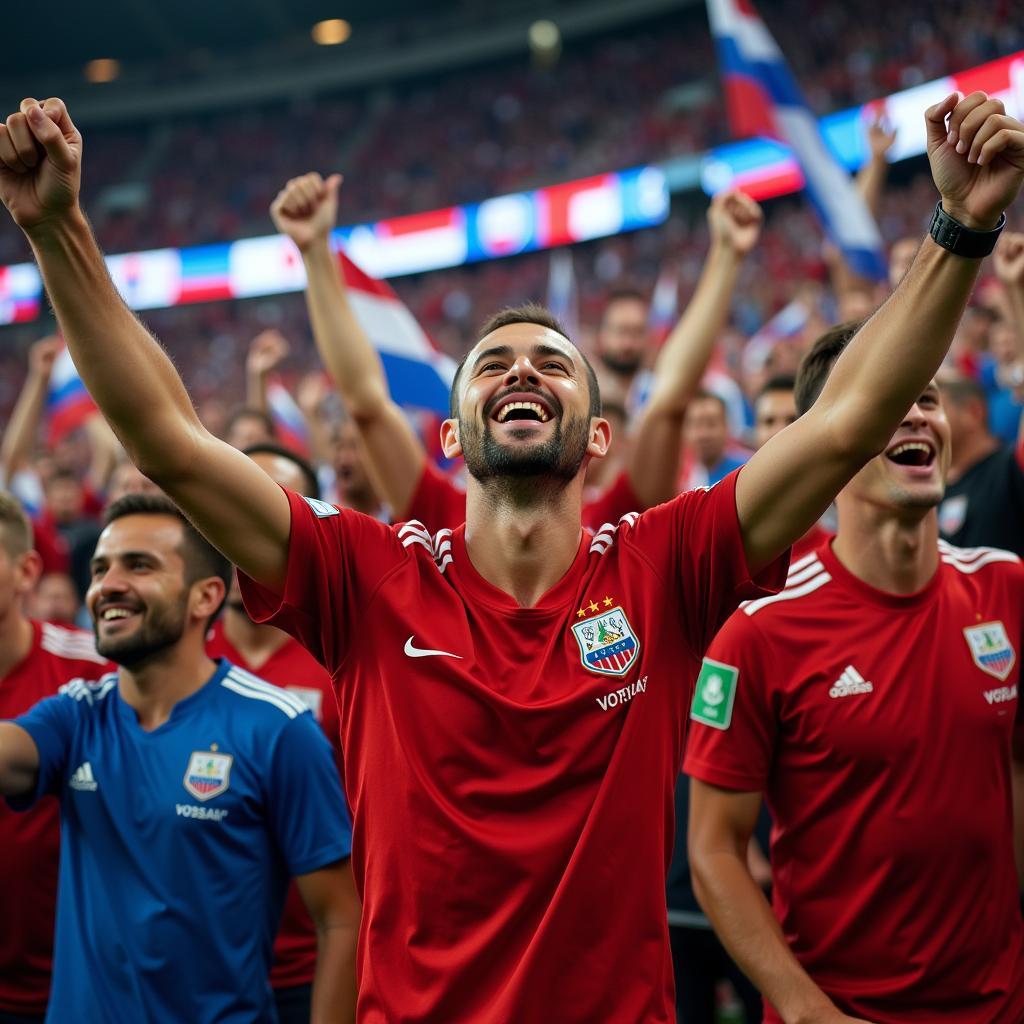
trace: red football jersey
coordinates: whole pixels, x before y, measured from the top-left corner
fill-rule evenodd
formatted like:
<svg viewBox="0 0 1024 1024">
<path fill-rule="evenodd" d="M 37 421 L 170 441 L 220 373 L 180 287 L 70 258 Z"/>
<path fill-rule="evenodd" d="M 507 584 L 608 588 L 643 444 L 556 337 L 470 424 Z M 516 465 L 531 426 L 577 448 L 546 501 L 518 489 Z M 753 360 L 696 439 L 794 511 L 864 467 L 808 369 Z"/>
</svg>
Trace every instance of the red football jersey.
<svg viewBox="0 0 1024 1024">
<path fill-rule="evenodd" d="M 0 1011 L 11 1014 L 44 1014 L 49 999 L 59 858 L 59 805 L 55 797 L 44 797 L 28 812 L 16 813 L 0 800 L 0 996 Z M 75 678 L 98 679 L 113 666 L 96 654 L 91 634 L 49 623 L 32 622 L 34 637 L 29 655 L 0 680 L 0 719 L 14 719 L 43 699 L 57 694 L 59 687 Z"/>
<path fill-rule="evenodd" d="M 453 529 L 465 522 L 466 494 L 432 462 L 427 461 L 408 511 L 408 519 L 425 525 L 428 530 Z M 606 490 L 595 497 L 584 501 L 582 518 L 584 526 L 595 531 L 606 523 L 616 523 L 623 515 L 641 510 L 641 504 L 634 492 L 627 473 L 624 469 Z"/>
<path fill-rule="evenodd" d="M 749 580 L 736 512 L 734 476 L 709 492 L 694 492 L 593 534 L 583 530 L 578 555 L 562 579 L 534 607 L 524 608 L 479 576 L 468 558 L 463 527 L 431 536 L 418 522 L 389 527 L 365 516 L 293 494 L 288 578 L 279 597 L 239 575 L 251 615 L 289 630 L 332 670 L 339 699 L 346 780 L 353 818 L 353 869 L 363 903 L 358 960 L 360 1021 L 516 1022 L 673 1021 L 674 1013 L 664 887 L 673 836 L 673 797 L 693 680 L 707 643 L 742 596 L 758 589 Z M 760 581 L 782 583 L 784 558 L 760 575 Z"/>
<path fill-rule="evenodd" d="M 847 1014 L 883 1024 L 913 1021 L 1018 1024 L 1024 1019 L 1024 939 L 1013 854 L 1010 742 L 1024 727 L 1017 691 L 1024 610 L 1024 567 L 1014 554 L 993 549 L 958 549 L 942 544 L 940 568 L 924 590 L 906 597 L 879 592 L 845 570 L 828 545 L 794 564 L 785 589 L 777 596 L 748 603 L 732 617 L 710 647 L 695 694 L 685 772 L 727 790 L 765 792 L 772 819 L 773 906 L 793 952 L 814 980 Z M 766 1021 L 780 1017 L 768 1007 Z"/>
<path fill-rule="evenodd" d="M 314 715 L 331 743 L 341 774 L 340 726 L 337 705 L 330 675 L 298 642 L 291 638 L 259 667 L 250 664 L 226 636 L 222 620 L 217 620 L 207 638 L 207 654 L 213 658 L 224 657 L 257 676 L 298 696 Z M 275 940 L 274 957 L 270 978 L 272 988 L 283 988 L 313 983 L 317 959 L 317 941 L 315 928 L 294 881 L 289 888 L 279 930 Z"/>
</svg>

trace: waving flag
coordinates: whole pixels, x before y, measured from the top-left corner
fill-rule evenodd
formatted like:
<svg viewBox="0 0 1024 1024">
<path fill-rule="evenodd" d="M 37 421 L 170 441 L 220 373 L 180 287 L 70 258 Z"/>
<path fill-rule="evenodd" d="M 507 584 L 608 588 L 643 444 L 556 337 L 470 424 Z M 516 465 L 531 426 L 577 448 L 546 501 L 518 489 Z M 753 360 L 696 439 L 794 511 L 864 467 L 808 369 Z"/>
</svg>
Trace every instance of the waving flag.
<svg viewBox="0 0 1024 1024">
<path fill-rule="evenodd" d="M 285 446 L 304 456 L 309 456 L 309 427 L 304 415 L 286 386 L 277 378 L 267 381 L 267 401 L 268 411 L 276 427 L 279 441 Z"/>
<path fill-rule="evenodd" d="M 578 294 L 572 254 L 568 248 L 553 249 L 550 255 L 547 301 L 547 306 L 565 328 L 571 338 L 577 338 L 579 323 Z"/>
<path fill-rule="evenodd" d="M 764 135 L 788 144 L 800 165 L 807 193 L 830 240 L 840 249 L 848 265 L 860 276 L 884 281 L 886 270 L 881 237 L 873 219 L 851 179 L 827 147 L 816 119 L 808 108 L 779 48 L 749 0 L 707 0 L 710 24 L 718 52 L 724 82 L 729 117 L 735 135 Z"/>
<path fill-rule="evenodd" d="M 97 406 L 89 394 L 74 364 L 69 350 L 65 347 L 55 360 L 51 374 L 45 409 L 48 427 L 48 443 L 53 445 L 78 428 L 97 410 Z"/>
<path fill-rule="evenodd" d="M 389 285 L 366 274 L 344 253 L 339 252 L 339 260 L 349 293 L 349 298 L 354 314 L 381 357 L 387 377 L 391 397 L 400 405 L 432 411 L 444 417 L 448 415 L 450 386 L 454 376 L 455 364 L 452 359 L 436 349 L 428 336 Z"/>
<path fill-rule="evenodd" d="M 781 342 L 793 340 L 800 336 L 810 321 L 812 311 L 805 299 L 797 298 L 788 303 L 755 333 L 748 341 L 742 356 L 744 369 L 751 374 L 762 371 L 776 344 Z"/>
</svg>

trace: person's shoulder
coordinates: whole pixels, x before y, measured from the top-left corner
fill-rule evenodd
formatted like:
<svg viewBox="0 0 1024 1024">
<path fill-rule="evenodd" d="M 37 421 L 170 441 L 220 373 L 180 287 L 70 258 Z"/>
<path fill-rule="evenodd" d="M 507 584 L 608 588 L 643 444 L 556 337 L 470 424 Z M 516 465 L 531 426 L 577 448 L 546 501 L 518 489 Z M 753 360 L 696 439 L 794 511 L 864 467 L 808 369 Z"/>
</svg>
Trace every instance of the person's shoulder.
<svg viewBox="0 0 1024 1024">
<path fill-rule="evenodd" d="M 58 695 L 72 702 L 75 708 L 84 712 L 96 711 L 108 705 L 107 698 L 116 691 L 118 680 L 117 672 L 109 672 L 97 679 L 90 679 L 79 677 L 70 680 L 59 688 Z"/>
<path fill-rule="evenodd" d="M 779 592 L 741 603 L 733 618 L 755 620 L 760 629 L 766 632 L 783 627 L 787 621 L 804 616 L 809 603 L 814 602 L 817 610 L 820 604 L 823 589 L 833 582 L 833 578 L 821 558 L 817 549 L 790 563 L 785 585 Z"/>
<path fill-rule="evenodd" d="M 953 579 L 973 577 L 981 581 L 1009 579 L 1024 586 L 1024 561 L 1014 552 L 1000 548 L 983 546 L 970 548 L 958 547 L 940 538 L 938 543 L 940 559 L 943 566 L 948 567 Z"/>
<path fill-rule="evenodd" d="M 255 727 L 268 727 L 272 729 L 283 729 L 292 721 L 309 712 L 307 704 L 296 695 L 232 663 L 226 662 L 226 669 L 217 684 L 221 703 L 228 706 L 233 722 L 243 720 Z"/>
<path fill-rule="evenodd" d="M 82 662 L 105 666 L 109 664 L 106 659 L 97 653 L 93 635 L 81 629 L 43 621 L 39 626 L 38 641 L 39 650 L 53 659 L 69 662 Z"/>
</svg>

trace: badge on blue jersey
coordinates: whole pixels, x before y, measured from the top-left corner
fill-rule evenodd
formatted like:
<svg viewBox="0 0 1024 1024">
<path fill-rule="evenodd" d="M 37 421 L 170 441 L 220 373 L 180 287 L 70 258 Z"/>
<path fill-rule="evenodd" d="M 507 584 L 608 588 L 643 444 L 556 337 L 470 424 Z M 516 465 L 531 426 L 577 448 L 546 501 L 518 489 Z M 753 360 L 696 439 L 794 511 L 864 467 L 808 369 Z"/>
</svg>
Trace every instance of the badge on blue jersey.
<svg viewBox="0 0 1024 1024">
<path fill-rule="evenodd" d="M 225 792 L 229 787 L 230 772 L 233 756 L 209 751 L 194 751 L 191 756 L 183 781 L 184 788 L 200 801 L 207 801 Z"/>
<path fill-rule="evenodd" d="M 585 668 L 599 674 L 618 677 L 625 675 L 637 660 L 640 648 L 639 641 L 621 607 L 617 606 L 572 624 L 572 630 L 580 650 L 581 661 Z M 587 611 L 585 606 L 577 614 Z M 591 606 L 596 611 L 596 604 Z"/>
<path fill-rule="evenodd" d="M 1002 681 L 1006 680 L 1015 664 L 1016 656 L 1003 623 L 999 621 L 994 621 L 967 628 L 963 631 L 975 664 L 984 672 Z"/>
</svg>

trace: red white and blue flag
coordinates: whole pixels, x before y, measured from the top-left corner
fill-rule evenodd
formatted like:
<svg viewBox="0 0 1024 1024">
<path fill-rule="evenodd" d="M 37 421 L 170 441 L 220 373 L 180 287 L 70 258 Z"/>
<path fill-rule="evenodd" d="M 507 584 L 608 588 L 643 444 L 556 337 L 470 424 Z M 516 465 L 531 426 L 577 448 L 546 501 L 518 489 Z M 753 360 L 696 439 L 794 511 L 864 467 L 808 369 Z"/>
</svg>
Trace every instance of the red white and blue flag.
<svg viewBox="0 0 1024 1024">
<path fill-rule="evenodd" d="M 98 408 L 86 388 L 74 364 L 69 350 L 65 347 L 57 357 L 52 368 L 45 408 L 49 444 L 56 444 L 70 433 L 82 426 Z"/>
<path fill-rule="evenodd" d="M 837 246 L 854 272 L 865 278 L 885 280 L 886 270 L 882 240 L 873 218 L 845 169 L 828 148 L 814 115 L 810 111 L 778 46 L 749 0 L 707 0 L 711 30 L 716 44 L 724 82 L 728 114 L 735 136 L 761 135 L 784 142 L 791 148 L 804 175 L 806 192 L 830 240 Z"/>
<path fill-rule="evenodd" d="M 437 349 L 421 326 L 387 283 L 369 276 L 346 255 L 339 251 L 339 261 L 348 289 L 350 303 L 355 316 L 381 358 L 387 378 L 391 398 L 400 405 L 431 411 L 443 417 L 448 416 L 450 387 L 454 376 L 455 362 Z"/>
<path fill-rule="evenodd" d="M 309 439 L 309 427 L 304 415 L 288 389 L 280 380 L 274 378 L 267 382 L 267 404 L 269 413 L 275 425 L 280 443 L 286 447 L 304 456 L 308 456 L 310 451 Z"/>
</svg>

